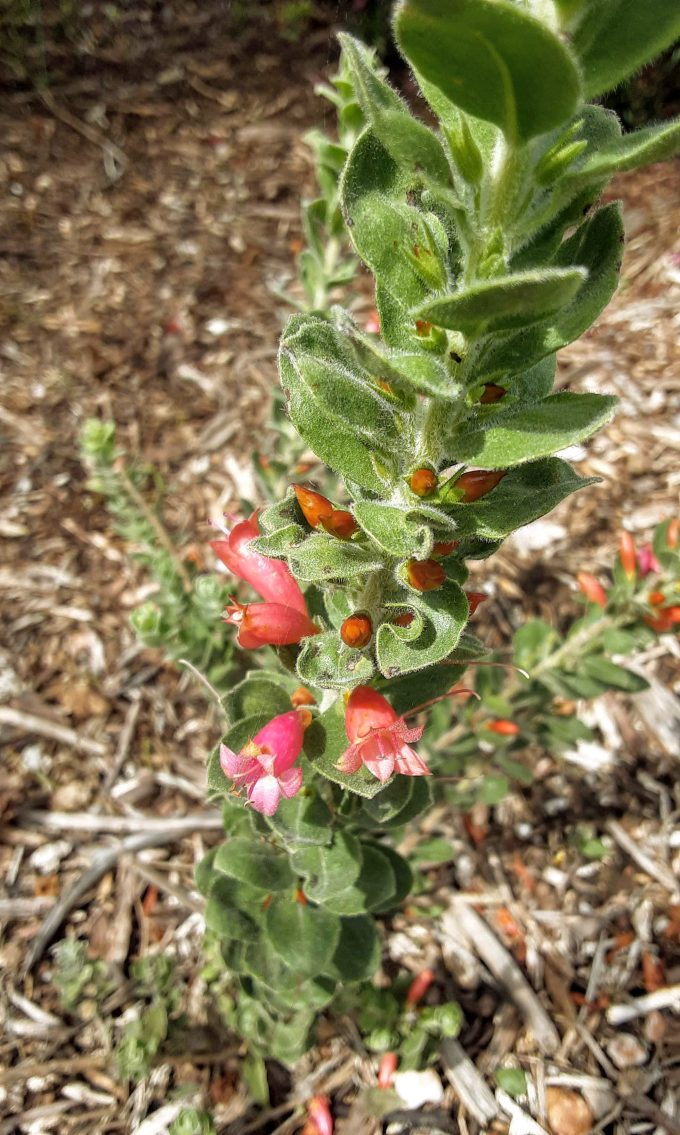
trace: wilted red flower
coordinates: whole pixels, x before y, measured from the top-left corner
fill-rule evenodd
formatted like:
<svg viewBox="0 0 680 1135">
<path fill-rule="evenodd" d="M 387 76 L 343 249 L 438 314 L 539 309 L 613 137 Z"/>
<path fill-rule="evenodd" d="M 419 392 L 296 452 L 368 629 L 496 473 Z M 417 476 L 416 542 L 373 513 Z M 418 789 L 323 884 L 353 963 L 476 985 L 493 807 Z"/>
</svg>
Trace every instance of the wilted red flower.
<svg viewBox="0 0 680 1135">
<path fill-rule="evenodd" d="M 485 729 L 502 736 L 517 736 L 521 731 L 519 725 L 510 720 L 504 719 L 499 719 L 485 723 Z"/>
<path fill-rule="evenodd" d="M 604 588 L 592 574 L 587 572 L 580 572 L 576 574 L 579 588 L 586 598 L 591 602 L 603 608 L 607 606 L 607 594 Z"/>
<path fill-rule="evenodd" d="M 475 592 L 465 592 L 465 594 L 469 604 L 469 616 L 471 617 L 476 611 L 480 604 L 488 598 L 487 593 Z"/>
<path fill-rule="evenodd" d="M 471 503 L 486 495 L 495 487 L 506 474 L 507 470 L 472 470 L 462 474 L 455 482 L 455 489 L 462 490 L 463 494 L 458 503 Z"/>
<path fill-rule="evenodd" d="M 420 560 L 412 559 L 407 562 L 406 573 L 409 584 L 415 589 L 423 592 L 439 588 L 444 583 L 446 576 L 445 571 L 441 564 L 432 559 Z"/>
<path fill-rule="evenodd" d="M 363 763 L 383 784 L 395 772 L 405 775 L 430 775 L 427 766 L 409 746 L 411 742 L 419 740 L 425 727 L 409 728 L 385 698 L 375 689 L 361 685 L 353 690 L 348 699 L 345 715 L 345 728 L 350 744 L 341 757 L 337 766 L 340 771 L 349 774 L 358 772 Z"/>
<path fill-rule="evenodd" d="M 366 613 L 355 613 L 344 620 L 340 629 L 340 637 L 345 644 L 356 649 L 362 649 L 367 646 L 371 639 L 373 632 L 372 620 Z"/>
<path fill-rule="evenodd" d="M 405 1004 L 410 1007 L 417 1005 L 421 1001 L 434 979 L 434 972 L 430 969 L 425 969 L 418 974 L 411 983 L 406 993 Z"/>
<path fill-rule="evenodd" d="M 505 388 L 499 385 L 492 383 L 488 383 L 484 385 L 484 390 L 480 398 L 480 404 L 493 404 L 504 398 L 507 392 Z"/>
</svg>

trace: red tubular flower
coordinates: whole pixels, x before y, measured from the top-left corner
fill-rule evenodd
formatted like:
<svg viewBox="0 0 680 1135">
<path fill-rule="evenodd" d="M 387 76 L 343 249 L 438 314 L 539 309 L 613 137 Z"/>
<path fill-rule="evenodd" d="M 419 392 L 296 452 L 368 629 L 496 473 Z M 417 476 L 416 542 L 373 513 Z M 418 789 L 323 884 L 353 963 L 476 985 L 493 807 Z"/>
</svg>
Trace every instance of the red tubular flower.
<svg viewBox="0 0 680 1135">
<path fill-rule="evenodd" d="M 340 637 L 345 644 L 356 649 L 364 649 L 370 641 L 373 633 L 372 621 L 369 616 L 363 613 L 355 613 L 344 620 L 340 629 Z"/>
<path fill-rule="evenodd" d="M 641 577 L 645 578 L 648 574 L 661 572 L 661 566 L 653 550 L 651 544 L 647 543 L 641 546 L 637 553 L 637 563 L 639 572 Z"/>
<path fill-rule="evenodd" d="M 579 588 L 584 595 L 590 602 L 594 603 L 604 609 L 607 604 L 607 594 L 605 590 L 599 582 L 591 573 L 585 572 L 580 572 L 576 575 Z"/>
<path fill-rule="evenodd" d="M 225 539 L 212 541 L 211 546 L 217 555 L 232 573 L 252 586 L 264 600 L 291 608 L 307 616 L 306 602 L 299 586 L 284 561 L 269 558 L 251 548 L 251 542 L 260 535 L 256 510 L 249 519 L 236 524 Z"/>
<path fill-rule="evenodd" d="M 328 1098 L 323 1096 L 318 1096 L 311 1099 L 307 1108 L 307 1121 L 301 1135 L 333 1135 L 334 1126 Z"/>
<path fill-rule="evenodd" d="M 666 602 L 666 597 L 663 592 L 656 590 L 649 593 L 648 598 L 649 604 L 656 607 L 661 606 Z"/>
<path fill-rule="evenodd" d="M 486 495 L 495 487 L 506 474 L 506 470 L 474 470 L 463 473 L 457 480 L 454 487 L 458 490 L 462 490 L 463 494 L 458 503 L 471 503 Z"/>
<path fill-rule="evenodd" d="M 473 592 L 465 592 L 469 605 L 469 617 L 471 617 L 476 611 L 480 604 L 488 598 L 487 593 Z"/>
<path fill-rule="evenodd" d="M 406 1006 L 411 1007 L 415 1006 L 421 1001 L 434 979 L 434 972 L 430 969 L 425 969 L 414 978 L 407 991 L 405 1001 Z"/>
<path fill-rule="evenodd" d="M 334 509 L 330 516 L 325 516 L 321 518 L 321 525 L 325 531 L 341 540 L 349 540 L 353 534 L 357 531 L 359 526 L 353 515 L 348 510 Z"/>
<path fill-rule="evenodd" d="M 441 564 L 432 559 L 420 560 L 412 559 L 407 562 L 406 573 L 409 584 L 415 589 L 422 592 L 437 589 L 442 585 L 446 577 L 445 571 Z"/>
<path fill-rule="evenodd" d="M 680 625 L 680 606 L 676 605 L 669 607 L 660 609 L 656 616 L 645 616 L 644 622 L 658 633 L 665 633 L 671 631 L 676 625 Z"/>
<path fill-rule="evenodd" d="M 225 775 L 232 779 L 236 790 L 245 789 L 248 801 L 254 809 L 269 817 L 275 813 L 282 798 L 292 798 L 300 789 L 303 777 L 302 770 L 293 766 L 302 749 L 305 729 L 311 721 L 311 715 L 307 709 L 289 711 L 275 717 L 244 746 L 240 753 L 236 753 L 223 744 L 220 748 L 220 763 Z"/>
<path fill-rule="evenodd" d="M 267 603 L 242 604 L 234 600 L 227 608 L 224 617 L 227 622 L 239 627 L 237 642 L 243 649 L 255 649 L 264 645 L 280 646 L 297 644 L 304 638 L 320 633 L 318 628 L 310 619 L 308 615 L 281 603 Z"/>
<path fill-rule="evenodd" d="M 520 732 L 520 727 L 515 723 L 506 719 L 500 719 L 485 723 L 485 729 L 502 736 L 517 736 Z"/>
<path fill-rule="evenodd" d="M 408 482 L 411 490 L 417 497 L 424 498 L 429 496 L 436 491 L 438 484 L 438 479 L 434 471 L 426 467 L 422 467 L 414 471 L 410 476 Z"/>
<path fill-rule="evenodd" d="M 492 404 L 497 402 L 504 398 L 507 392 L 502 386 L 492 383 L 488 383 L 484 385 L 484 390 L 480 398 L 480 404 Z"/>
<path fill-rule="evenodd" d="M 378 1087 L 382 1089 L 387 1089 L 391 1087 L 393 1083 L 394 1077 L 398 1064 L 398 1057 L 396 1053 L 391 1051 L 383 1053 L 380 1062 L 378 1072 Z"/>
<path fill-rule="evenodd" d="M 677 518 L 673 518 L 669 523 L 666 533 L 666 544 L 669 549 L 674 550 L 680 542 L 680 522 Z"/>
<path fill-rule="evenodd" d="M 409 746 L 410 742 L 420 740 L 424 727 L 410 728 L 381 694 L 371 687 L 359 686 L 353 690 L 348 699 L 345 716 L 345 728 L 350 743 L 337 764 L 339 770 L 348 774 L 357 773 L 363 764 L 384 784 L 394 772 L 404 775 L 430 775 L 427 766 Z"/>
<path fill-rule="evenodd" d="M 320 493 L 300 485 L 292 485 L 300 508 L 305 518 L 312 528 L 320 527 L 323 519 L 331 516 L 334 510 L 332 503 Z"/>
<path fill-rule="evenodd" d="M 637 560 L 635 544 L 633 537 L 628 531 L 622 530 L 620 534 L 619 543 L 619 559 L 624 572 L 628 580 L 632 582 L 636 578 L 637 572 Z"/>
</svg>

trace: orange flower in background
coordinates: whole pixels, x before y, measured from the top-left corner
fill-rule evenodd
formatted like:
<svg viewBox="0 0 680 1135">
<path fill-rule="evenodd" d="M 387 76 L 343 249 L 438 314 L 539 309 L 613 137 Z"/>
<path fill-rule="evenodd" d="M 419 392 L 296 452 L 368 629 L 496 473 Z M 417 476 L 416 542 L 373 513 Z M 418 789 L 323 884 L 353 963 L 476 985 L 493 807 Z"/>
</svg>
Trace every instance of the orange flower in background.
<svg viewBox="0 0 680 1135">
<path fill-rule="evenodd" d="M 583 594 L 590 602 L 594 603 L 604 609 L 607 604 L 607 594 L 604 588 L 592 574 L 587 572 L 578 572 L 577 577 L 578 587 Z"/>
<path fill-rule="evenodd" d="M 307 1120 L 301 1135 L 333 1135 L 334 1126 L 328 1097 L 323 1096 L 312 1097 L 307 1107 Z"/>
<path fill-rule="evenodd" d="M 519 726 L 511 720 L 503 719 L 499 719 L 485 723 L 485 728 L 494 733 L 501 736 L 517 736 L 521 731 Z"/>
<path fill-rule="evenodd" d="M 469 617 L 473 616 L 481 603 L 485 601 L 488 597 L 487 593 L 475 592 L 465 592 L 465 594 L 469 604 Z"/>
<path fill-rule="evenodd" d="M 445 571 L 441 564 L 432 559 L 420 560 L 412 559 L 407 562 L 406 573 L 409 584 L 415 589 L 423 592 L 436 589 L 442 586 L 446 577 Z"/>
<path fill-rule="evenodd" d="M 377 1080 L 379 1089 L 387 1089 L 392 1086 L 394 1078 L 398 1065 L 398 1056 L 396 1052 L 390 1051 L 382 1054 L 380 1061 Z"/>
<path fill-rule="evenodd" d="M 636 578 L 637 572 L 637 559 L 635 542 L 631 534 L 625 530 L 621 531 L 619 541 L 619 559 L 624 572 L 628 580 L 632 582 Z"/>
<path fill-rule="evenodd" d="M 464 491 L 459 503 L 471 503 L 483 497 L 496 487 L 500 481 L 506 474 L 506 470 L 489 471 L 485 470 L 474 470 L 463 473 L 456 481 L 454 488 Z"/>
<path fill-rule="evenodd" d="M 434 980 L 434 972 L 430 969 L 425 969 L 413 979 L 407 991 L 405 1001 L 406 1006 L 412 1007 L 418 1004 L 422 999 Z"/>
<path fill-rule="evenodd" d="M 669 524 L 666 533 L 666 544 L 669 549 L 674 550 L 680 542 L 680 522 L 677 518 L 673 518 Z"/>
</svg>

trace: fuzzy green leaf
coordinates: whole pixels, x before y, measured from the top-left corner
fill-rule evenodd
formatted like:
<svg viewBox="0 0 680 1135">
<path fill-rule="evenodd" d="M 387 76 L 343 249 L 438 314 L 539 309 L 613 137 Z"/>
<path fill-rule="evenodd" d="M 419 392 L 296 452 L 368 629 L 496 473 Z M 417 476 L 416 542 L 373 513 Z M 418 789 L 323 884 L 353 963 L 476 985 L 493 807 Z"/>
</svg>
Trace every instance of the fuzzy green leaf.
<svg viewBox="0 0 680 1135">
<path fill-rule="evenodd" d="M 402 715 L 431 699 L 442 695 L 454 686 L 464 671 L 464 666 L 456 667 L 445 662 L 422 671 L 381 682 L 378 687 L 381 693 L 386 696 L 398 714 Z M 456 646 L 459 652 L 464 635 Z M 403 778 L 398 778 L 395 783 L 400 783 Z"/>
<path fill-rule="evenodd" d="M 514 468 L 492 492 L 474 503 L 448 506 L 449 513 L 457 521 L 461 534 L 468 532 L 490 539 L 503 539 L 513 531 L 548 513 L 562 500 L 573 492 L 596 482 L 597 478 L 582 478 L 565 462 L 558 458 L 547 458 Z"/>
<path fill-rule="evenodd" d="M 541 619 L 531 619 L 520 627 L 513 637 L 513 659 L 516 665 L 530 672 L 545 657 L 554 649 L 558 641 L 558 635 L 554 628 Z"/>
<path fill-rule="evenodd" d="M 570 238 L 561 245 L 555 257 L 555 265 L 561 267 L 581 266 L 587 269 L 589 275 L 574 298 L 550 319 L 533 326 L 525 331 L 508 333 L 489 340 L 488 346 L 482 348 L 477 364 L 479 376 L 494 377 L 522 370 L 570 343 L 587 330 L 610 300 L 617 287 L 624 238 L 622 218 L 618 204 L 613 203 L 600 209 L 585 221 Z"/>
<path fill-rule="evenodd" d="M 352 579 L 379 569 L 383 565 L 380 556 L 355 542 L 341 540 L 331 535 L 321 533 L 310 536 L 289 554 L 289 564 L 295 576 L 302 581 L 319 582 L 332 580 Z"/>
<path fill-rule="evenodd" d="M 547 456 L 586 439 L 613 418 L 618 399 L 609 396 L 560 392 L 546 398 L 532 408 L 521 408 L 515 413 L 507 413 L 496 423 L 488 427 L 461 433 L 452 440 L 454 460 L 473 464 L 486 469 L 503 469 Z"/>
<path fill-rule="evenodd" d="M 303 904 L 289 899 L 275 898 L 267 910 L 265 917 L 265 931 L 272 947 L 287 965 L 296 972 L 312 977 L 324 972 L 337 947 L 340 931 L 340 920 L 325 909 Z"/>
<path fill-rule="evenodd" d="M 381 791 L 382 784 L 364 768 L 353 774 L 342 773 L 335 766 L 349 744 L 344 722 L 344 708 L 341 698 L 334 705 L 313 721 L 305 733 L 305 753 L 313 763 L 314 769 L 330 780 L 361 796 L 369 798 Z"/>
<path fill-rule="evenodd" d="M 441 144 L 432 132 L 423 123 L 412 117 L 397 94 L 377 72 L 374 52 L 359 41 L 344 32 L 339 37 L 344 56 L 349 64 L 357 97 L 367 120 L 393 159 L 403 167 L 415 171 L 421 170 L 447 186 L 450 181 L 450 173 L 447 160 Z"/>
<path fill-rule="evenodd" d="M 374 843 L 369 842 L 364 846 L 375 847 L 388 861 L 395 876 L 395 891 L 383 905 L 373 907 L 373 913 L 382 913 L 393 910 L 403 902 L 410 895 L 413 885 L 413 873 L 407 861 L 391 847 L 383 843 Z"/>
<path fill-rule="evenodd" d="M 397 627 L 388 623 L 381 624 L 376 636 L 376 650 L 378 665 L 382 674 L 389 678 L 419 670 L 436 663 L 447 657 L 454 651 L 468 618 L 468 605 L 464 593 L 456 583 L 448 580 L 439 589 L 423 593 L 413 594 L 409 597 L 408 605 L 413 608 L 416 616 L 409 627 Z"/>
<path fill-rule="evenodd" d="M 363 856 L 361 844 L 354 836 L 347 832 L 337 831 L 330 847 L 309 846 L 294 852 L 290 857 L 294 870 L 306 879 L 304 889 L 306 896 L 315 902 L 325 903 L 327 899 L 340 893 L 358 877 L 362 868 Z"/>
<path fill-rule="evenodd" d="M 228 902 L 224 902 L 218 895 L 213 895 L 207 902 L 205 910 L 205 917 L 206 927 L 218 936 L 220 940 L 246 941 L 254 939 L 260 933 L 257 923 L 242 911 Z"/>
<path fill-rule="evenodd" d="M 355 504 L 354 511 L 355 516 L 362 528 L 382 551 L 392 556 L 404 559 L 414 556 L 426 559 L 431 550 L 433 542 L 431 529 L 409 517 L 409 512 L 396 506 L 376 502 L 362 501 Z"/>
<path fill-rule="evenodd" d="M 494 331 L 524 326 L 537 322 L 556 312 L 574 297 L 588 275 L 582 268 L 546 269 L 514 274 L 510 276 L 477 282 L 465 289 L 451 295 L 441 296 L 422 305 L 412 313 L 412 317 L 429 321 L 438 326 L 460 331 L 468 336 L 475 337 Z"/>
<path fill-rule="evenodd" d="M 359 915 L 365 912 L 374 910 L 388 902 L 397 891 L 395 874 L 388 858 L 374 845 L 362 843 L 362 866 L 359 874 L 352 884 L 325 900 L 325 907 L 335 913 L 347 916 Z"/>
<path fill-rule="evenodd" d="M 266 820 L 269 825 L 286 843 L 296 845 L 315 845 L 324 846 L 330 843 L 333 837 L 332 818 L 330 810 L 320 796 L 316 794 L 310 797 L 300 794 L 291 799 L 282 800 L 275 814 Z"/>
<path fill-rule="evenodd" d="M 228 720 L 234 723 L 253 716 L 266 714 L 269 718 L 289 711 L 291 707 L 290 698 L 290 689 L 286 687 L 284 678 L 274 674 L 253 672 L 231 690 L 224 698 L 224 706 Z"/>
<path fill-rule="evenodd" d="M 584 79 L 586 97 L 590 99 L 614 88 L 680 38 L 680 6 L 673 0 L 645 0 L 644 4 L 629 0 L 590 0 L 580 5 L 567 25 L 572 48 L 579 61 Z"/>
<path fill-rule="evenodd" d="M 637 693 L 649 688 L 649 683 L 643 676 L 618 665 L 603 657 L 591 656 L 583 659 L 580 664 L 580 671 L 587 676 L 603 683 L 612 688 L 621 690 L 631 693 Z"/>
<path fill-rule="evenodd" d="M 570 118 L 579 103 L 581 87 L 578 69 L 569 51 L 545 25 L 522 9 L 504 0 L 404 0 L 397 12 L 395 26 L 397 39 L 407 59 L 422 73 L 426 80 L 440 88 L 453 103 L 469 113 L 498 125 L 511 141 L 523 141 L 553 129 Z"/>
<path fill-rule="evenodd" d="M 371 979 L 380 962 L 380 944 L 374 922 L 370 917 L 363 915 L 355 917 L 346 917 L 341 919 L 340 937 L 333 959 L 333 964 L 329 972 L 332 976 L 337 976 L 343 981 L 357 981 Z"/>
<path fill-rule="evenodd" d="M 672 157 L 680 151 L 680 120 L 676 119 L 668 123 L 662 123 L 633 132 L 600 147 L 589 149 L 583 160 L 574 167 L 566 176 L 568 180 L 577 183 L 583 183 L 608 179 L 616 173 L 633 169 Z"/>
<path fill-rule="evenodd" d="M 369 681 L 375 669 L 372 661 L 366 653 L 346 646 L 335 631 L 330 631 L 312 637 L 306 640 L 297 660 L 297 673 L 303 683 L 325 689 L 333 689 L 344 690 Z"/>
<path fill-rule="evenodd" d="M 232 878 L 267 892 L 285 889 L 293 885 L 295 880 L 290 868 L 287 856 L 279 851 L 270 843 L 259 843 L 247 838 L 238 837 L 227 841 L 219 848 L 214 861 L 215 868 Z"/>
</svg>

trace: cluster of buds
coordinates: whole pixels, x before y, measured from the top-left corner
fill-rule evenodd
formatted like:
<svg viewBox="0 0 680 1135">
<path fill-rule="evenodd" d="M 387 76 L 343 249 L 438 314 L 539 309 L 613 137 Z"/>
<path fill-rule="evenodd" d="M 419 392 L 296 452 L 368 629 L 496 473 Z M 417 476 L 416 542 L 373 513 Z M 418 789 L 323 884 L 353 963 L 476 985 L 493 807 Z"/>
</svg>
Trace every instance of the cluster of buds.
<svg viewBox="0 0 680 1135">
<path fill-rule="evenodd" d="M 350 511 L 335 507 L 326 497 L 315 491 L 300 485 L 293 485 L 294 491 L 300 508 L 308 524 L 315 529 L 321 528 L 338 539 L 349 540 L 358 529 L 358 524 Z"/>
</svg>

